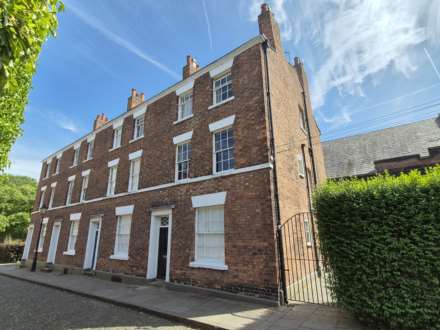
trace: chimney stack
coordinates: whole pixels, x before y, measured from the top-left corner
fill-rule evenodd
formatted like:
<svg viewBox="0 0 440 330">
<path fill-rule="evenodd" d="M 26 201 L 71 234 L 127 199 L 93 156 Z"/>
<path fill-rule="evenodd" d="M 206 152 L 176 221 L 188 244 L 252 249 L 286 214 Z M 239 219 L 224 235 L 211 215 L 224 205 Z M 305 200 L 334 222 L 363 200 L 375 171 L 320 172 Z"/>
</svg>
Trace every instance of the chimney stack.
<svg viewBox="0 0 440 330">
<path fill-rule="evenodd" d="M 104 125 L 109 121 L 107 117 L 106 117 L 104 113 L 102 113 L 97 115 L 93 125 L 93 130 L 97 130 L 98 129 Z"/>
<path fill-rule="evenodd" d="M 258 17 L 259 29 L 260 34 L 264 35 L 268 39 L 270 44 L 276 51 L 280 51 L 283 55 L 283 51 L 281 41 L 280 30 L 278 24 L 273 15 L 268 4 L 265 3 L 261 5 L 261 12 Z"/>
<path fill-rule="evenodd" d="M 200 68 L 197 62 L 191 55 L 187 55 L 187 62 L 185 66 L 183 68 L 183 79 L 185 79 L 200 69 Z"/>
<path fill-rule="evenodd" d="M 127 107 L 127 111 L 129 111 L 135 107 L 143 102 L 144 102 L 144 97 L 145 97 L 143 92 L 139 94 L 135 88 L 132 88 L 130 97 L 128 99 Z"/>
</svg>

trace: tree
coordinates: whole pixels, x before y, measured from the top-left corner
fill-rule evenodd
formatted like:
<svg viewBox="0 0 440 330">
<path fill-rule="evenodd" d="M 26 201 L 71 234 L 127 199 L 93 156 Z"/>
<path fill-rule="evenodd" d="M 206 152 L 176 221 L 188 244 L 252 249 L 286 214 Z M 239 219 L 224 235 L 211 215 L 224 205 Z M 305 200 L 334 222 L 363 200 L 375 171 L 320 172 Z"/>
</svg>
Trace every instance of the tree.
<svg viewBox="0 0 440 330">
<path fill-rule="evenodd" d="M 0 133 L 0 171 L 8 165 L 8 155 L 13 143 L 21 133 L 20 127 L 24 120 L 24 112 L 32 82 L 32 77 L 36 69 L 36 63 L 43 44 L 48 36 L 54 36 L 58 25 L 57 13 L 63 10 L 63 4 L 58 0 L 0 0 Z"/>
<path fill-rule="evenodd" d="M 7 237 L 10 237 L 14 239 L 24 239 L 27 227 L 30 221 L 30 215 L 34 201 L 37 185 L 36 181 L 32 178 L 21 176 L 6 175 L 0 175 L 0 241 Z"/>
</svg>

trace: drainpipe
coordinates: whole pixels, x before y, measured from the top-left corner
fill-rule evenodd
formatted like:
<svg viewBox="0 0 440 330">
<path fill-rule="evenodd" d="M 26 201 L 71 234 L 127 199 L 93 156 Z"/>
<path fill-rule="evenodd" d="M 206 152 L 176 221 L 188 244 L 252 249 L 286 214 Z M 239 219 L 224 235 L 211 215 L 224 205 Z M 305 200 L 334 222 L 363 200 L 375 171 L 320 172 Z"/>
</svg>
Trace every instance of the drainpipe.
<svg viewBox="0 0 440 330">
<path fill-rule="evenodd" d="M 274 139 L 271 101 L 269 71 L 267 50 L 269 46 L 268 44 L 268 40 L 265 40 L 262 46 L 264 54 L 265 75 L 266 85 L 266 97 L 267 101 L 266 106 L 269 119 L 268 121 L 270 134 L 270 159 L 272 164 L 273 180 L 273 185 L 272 190 L 274 194 L 275 206 L 275 215 L 277 227 L 276 234 L 277 238 L 276 242 L 280 266 L 280 282 L 282 293 L 282 297 L 280 297 L 280 304 L 287 304 L 287 291 L 285 275 L 285 270 L 284 253 L 282 241 L 281 223 L 279 207 L 279 197 L 276 167 L 276 156 Z"/>
<path fill-rule="evenodd" d="M 310 187 L 309 175 L 308 175 L 306 158 L 305 155 L 305 149 L 306 145 L 302 143 L 301 147 L 304 164 L 305 177 L 306 183 L 309 208 L 310 215 L 311 219 L 310 218 L 313 241 L 313 248 L 315 255 L 315 264 L 316 270 L 318 274 L 318 277 L 321 277 L 321 268 L 319 264 L 319 260 L 318 249 L 316 242 L 317 242 L 314 220 L 314 217 L 311 197 L 312 187 Z"/>
<path fill-rule="evenodd" d="M 304 72 L 302 72 L 301 76 L 299 80 L 302 88 L 302 92 L 304 107 L 305 115 L 308 140 L 309 148 L 308 146 L 308 150 L 311 160 L 312 164 L 312 169 L 314 185 L 316 188 L 317 184 L 317 180 L 316 167 L 313 147 L 311 133 L 310 128 L 310 124 L 308 112 L 307 101 L 307 97 L 303 82 L 303 78 Z M 303 71 L 303 65 L 300 59 L 301 58 L 296 57 L 295 60 L 295 65 L 301 69 Z"/>
</svg>

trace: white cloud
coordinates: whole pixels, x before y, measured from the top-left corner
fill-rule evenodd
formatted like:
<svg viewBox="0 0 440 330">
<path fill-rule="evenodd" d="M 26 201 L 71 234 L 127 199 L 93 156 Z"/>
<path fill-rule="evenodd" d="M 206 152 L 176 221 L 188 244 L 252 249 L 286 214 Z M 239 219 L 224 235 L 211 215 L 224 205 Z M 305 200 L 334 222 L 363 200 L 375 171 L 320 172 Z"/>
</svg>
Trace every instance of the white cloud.
<svg viewBox="0 0 440 330">
<path fill-rule="evenodd" d="M 436 45 L 436 46 L 440 44 L 440 0 L 432 0 L 431 5 L 428 11 L 427 26 L 427 30 L 428 38 L 432 45 Z"/>
<path fill-rule="evenodd" d="M 74 6 L 70 0 L 66 6 L 66 11 L 70 11 L 82 21 L 89 26 L 97 31 L 103 35 L 109 40 L 149 63 L 155 66 L 161 70 L 168 74 L 172 77 L 180 80 L 181 76 L 174 71 L 169 68 L 164 64 L 157 60 L 140 49 L 136 46 L 117 34 L 111 31 L 102 25 L 100 21 L 93 17 L 85 13 L 81 10 L 75 6 Z"/>
<path fill-rule="evenodd" d="M 211 25 L 207 10 L 205 0 L 202 0 L 202 4 L 205 18 L 207 26 L 207 31 L 210 44 L 210 48 L 212 51 L 213 47 L 213 43 L 211 29 Z"/>
<path fill-rule="evenodd" d="M 10 156 L 11 163 L 11 167 L 5 169 L 5 172 L 10 174 L 24 176 L 28 176 L 34 178 L 38 180 L 40 175 L 41 167 L 41 161 L 35 158 L 16 157 Z"/>
<path fill-rule="evenodd" d="M 60 112 L 56 112 L 48 110 L 43 110 L 36 107 L 32 107 L 28 106 L 26 109 L 26 112 L 31 112 L 38 115 L 46 121 L 49 121 L 59 127 L 69 131 L 73 133 L 81 133 L 82 129 L 73 119 L 66 115 Z"/>
<path fill-rule="evenodd" d="M 418 67 L 412 56 L 413 52 L 421 52 L 423 43 L 429 40 L 432 45 L 440 45 L 440 0 L 420 0 L 416 1 L 400 0 L 387 1 L 379 0 L 330 0 L 312 1 L 290 0 L 270 0 L 269 3 L 279 23 L 282 35 L 287 47 L 299 47 L 305 45 L 315 48 L 314 60 L 319 59 L 316 69 L 310 75 L 313 103 L 316 108 L 324 104 L 327 94 L 335 88 L 340 94 L 363 95 L 362 85 L 367 78 L 377 79 L 377 74 L 391 67 L 408 78 Z M 252 0 L 247 7 L 250 20 L 255 20 L 259 12 L 260 1 Z"/>
<path fill-rule="evenodd" d="M 74 133 L 78 133 L 80 130 L 79 128 L 72 119 L 65 116 L 61 114 L 56 114 L 52 119 L 58 126 Z"/>
<path fill-rule="evenodd" d="M 327 13 L 323 29 L 318 36 L 318 41 L 325 51 L 326 57 L 322 65 L 316 73 L 312 86 L 315 108 L 323 105 L 327 93 L 334 88 L 338 88 L 340 93 L 357 94 L 358 89 L 366 78 L 391 66 L 397 71 L 407 76 L 416 69 L 409 57 L 410 50 L 426 40 L 426 32 L 424 28 L 418 25 L 418 17 L 414 14 L 412 5 L 407 0 L 397 1 L 375 1 L 371 0 L 359 1 L 348 1 L 338 1 Z"/>
<path fill-rule="evenodd" d="M 352 122 L 352 118 L 350 113 L 348 112 L 346 108 L 342 108 L 340 112 L 331 117 L 327 117 L 324 113 L 320 112 L 317 112 L 325 123 L 330 124 L 330 128 L 334 128 L 342 126 L 351 122 Z"/>
<path fill-rule="evenodd" d="M 427 57 L 430 62 L 431 66 L 432 66 L 435 73 L 439 80 L 440 80 L 440 73 L 430 54 L 426 48 L 424 48 L 424 51 Z"/>
</svg>

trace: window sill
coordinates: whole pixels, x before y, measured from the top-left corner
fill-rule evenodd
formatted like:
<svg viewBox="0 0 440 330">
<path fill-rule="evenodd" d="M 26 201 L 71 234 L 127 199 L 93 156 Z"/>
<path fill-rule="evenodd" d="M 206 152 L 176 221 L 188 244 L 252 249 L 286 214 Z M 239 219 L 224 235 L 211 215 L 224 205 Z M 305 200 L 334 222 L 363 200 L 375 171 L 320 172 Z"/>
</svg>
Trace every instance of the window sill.
<svg viewBox="0 0 440 330">
<path fill-rule="evenodd" d="M 108 258 L 114 260 L 123 260 L 127 261 L 129 259 L 128 256 L 124 255 L 112 255 Z"/>
<path fill-rule="evenodd" d="M 87 159 L 86 159 L 82 162 L 85 163 L 89 161 L 93 160 L 93 158 L 89 158 Z"/>
<path fill-rule="evenodd" d="M 228 270 L 228 266 L 224 264 L 220 263 L 209 262 L 205 261 L 194 261 L 190 263 L 189 266 L 193 268 L 204 268 L 216 270 L 220 270 L 224 271 Z"/>
<path fill-rule="evenodd" d="M 73 165 L 72 165 L 68 168 L 73 168 L 79 165 L 77 164 Z"/>
<path fill-rule="evenodd" d="M 142 139 L 143 138 L 145 137 L 143 136 L 141 136 L 134 139 L 132 139 L 128 142 L 131 143 L 132 143 Z"/>
<path fill-rule="evenodd" d="M 235 99 L 235 97 L 233 96 L 223 101 L 212 105 L 208 107 L 208 110 L 210 110 L 217 107 L 229 102 Z"/>
<path fill-rule="evenodd" d="M 63 255 L 72 256 L 76 255 L 75 254 L 75 250 L 71 250 L 63 252 Z"/>
<path fill-rule="evenodd" d="M 227 175 L 227 174 L 232 172 L 236 170 L 235 168 L 231 168 L 233 169 L 224 170 L 226 171 L 214 172 L 213 174 L 214 176 L 218 176 Z"/>
<path fill-rule="evenodd" d="M 192 178 L 180 179 L 175 178 L 175 183 L 180 183 L 178 184 L 183 183 L 189 183 L 191 179 Z"/>
<path fill-rule="evenodd" d="M 180 119 L 177 120 L 173 122 L 174 125 L 185 121 L 190 119 L 194 117 L 194 114 L 191 114 L 190 116 Z"/>
<path fill-rule="evenodd" d="M 112 147 L 110 150 L 109 148 L 109 152 L 119 149 L 121 146 L 116 146 L 118 147 Z"/>
<path fill-rule="evenodd" d="M 38 253 L 42 253 L 43 251 L 43 249 L 38 249 L 37 251 Z"/>
</svg>

